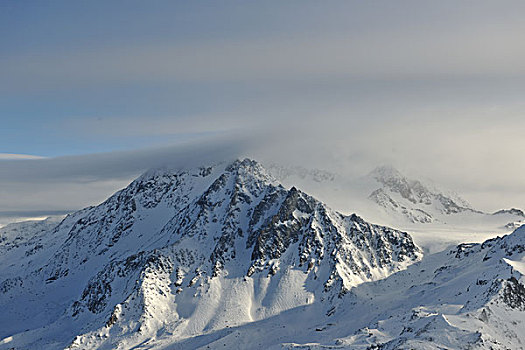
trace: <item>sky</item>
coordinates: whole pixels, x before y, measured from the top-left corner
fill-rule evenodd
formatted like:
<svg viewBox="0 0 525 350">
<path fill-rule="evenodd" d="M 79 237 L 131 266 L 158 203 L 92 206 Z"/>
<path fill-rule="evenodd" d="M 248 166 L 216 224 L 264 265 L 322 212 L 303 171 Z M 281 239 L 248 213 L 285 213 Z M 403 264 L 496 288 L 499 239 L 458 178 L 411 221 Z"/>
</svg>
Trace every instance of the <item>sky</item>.
<svg viewBox="0 0 525 350">
<path fill-rule="evenodd" d="M 72 210 L 98 203 L 146 169 L 168 162 L 180 163 L 195 159 L 246 156 L 332 170 L 349 176 L 367 172 L 377 165 L 388 163 L 456 190 L 481 210 L 493 210 L 510 206 L 525 207 L 524 117 L 525 65 L 525 2 L 521 1 L 253 1 L 47 1 L 0 1 L 0 214 Z"/>
</svg>

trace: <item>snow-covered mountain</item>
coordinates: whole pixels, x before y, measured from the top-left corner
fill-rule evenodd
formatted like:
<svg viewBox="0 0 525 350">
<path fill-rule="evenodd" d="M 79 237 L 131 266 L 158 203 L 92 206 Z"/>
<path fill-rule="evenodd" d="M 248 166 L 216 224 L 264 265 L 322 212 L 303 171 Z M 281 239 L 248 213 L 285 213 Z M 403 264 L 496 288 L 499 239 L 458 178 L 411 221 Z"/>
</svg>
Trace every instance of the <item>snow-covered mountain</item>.
<svg viewBox="0 0 525 350">
<path fill-rule="evenodd" d="M 0 228 L 0 258 L 4 256 L 12 249 L 20 247 L 21 245 L 30 246 L 41 241 L 43 235 L 44 235 L 50 230 L 57 226 L 63 218 L 62 216 L 52 216 L 42 220 L 30 220 L 9 224 Z"/>
<path fill-rule="evenodd" d="M 369 221 L 378 222 L 401 229 L 411 234 L 419 245 L 431 251 L 443 250 L 448 246 L 466 242 L 481 242 L 498 234 L 508 234 L 525 223 L 525 214 L 519 209 L 500 210 L 494 213 L 487 213 L 475 208 L 453 191 L 442 188 L 429 180 L 419 180 L 408 177 L 392 166 L 379 166 L 364 176 L 350 177 L 322 170 L 270 164 L 268 168 L 270 173 L 287 186 L 293 185 L 315 196 L 324 202 L 329 203 L 339 211 L 345 213 L 359 212 L 362 217 Z"/>
<path fill-rule="evenodd" d="M 387 227 L 371 224 L 356 215 L 343 215 L 294 187 L 285 188 L 257 162 L 245 160 L 231 163 L 184 170 L 157 169 L 148 172 L 98 206 L 87 208 L 62 218 L 12 224 L 0 230 L 0 349 L 130 349 L 193 349 L 197 348 L 290 349 L 348 348 L 352 349 L 449 348 L 523 349 L 525 328 L 525 226 L 506 236 L 491 239 L 481 244 L 462 244 L 452 249 L 424 255 L 409 234 Z M 368 177 L 409 203 L 440 208 L 442 215 L 457 215 L 477 213 L 457 197 L 447 196 L 420 183 L 407 180 L 393 169 L 381 168 Z M 319 181 L 338 181 L 326 173 L 301 169 L 304 180 L 315 174 Z M 523 213 L 516 208 L 487 215 L 496 218 L 520 217 Z"/>
<path fill-rule="evenodd" d="M 356 291 L 356 299 L 360 299 L 359 294 L 364 292 L 375 296 L 370 304 L 362 303 L 361 307 L 374 310 L 374 305 L 381 303 L 383 309 L 369 326 L 360 329 L 353 335 L 344 339 L 343 343 L 356 347 L 360 345 L 380 344 L 382 349 L 416 348 L 452 348 L 523 349 L 525 345 L 525 288 L 523 284 L 525 271 L 525 226 L 507 236 L 495 238 L 480 244 L 463 244 L 450 251 L 441 252 L 427 257 L 421 262 L 400 273 L 366 287 L 361 291 Z M 392 307 L 382 305 L 389 298 Z"/>
<path fill-rule="evenodd" d="M 295 166 L 284 166 L 271 163 L 268 167 L 271 174 L 285 184 L 292 184 L 313 192 L 329 192 L 325 198 L 330 201 L 334 199 L 343 209 L 364 208 L 370 208 L 370 201 L 374 203 L 373 210 L 377 211 L 378 207 L 383 211 L 393 220 L 417 223 L 447 222 L 447 218 L 452 214 L 467 213 L 486 214 L 479 210 L 474 209 L 468 202 L 452 191 L 442 189 L 430 182 L 409 178 L 391 165 L 378 166 L 365 176 L 354 178 L 348 178 L 328 171 L 317 169 L 311 169 Z M 525 218 L 525 214 L 520 210 L 515 208 L 508 210 L 500 210 L 493 215 L 506 215 L 513 218 Z M 330 198 L 337 194 L 346 197 L 352 197 L 347 199 L 346 206 L 340 198 Z"/>
<path fill-rule="evenodd" d="M 13 244 L 13 235 L 6 235 L 1 244 L 5 252 L 0 270 L 0 348 L 143 348 L 167 346 L 246 324 L 278 318 L 289 312 L 313 305 L 323 315 L 331 315 L 343 307 L 346 296 L 353 288 L 367 282 L 383 279 L 421 260 L 423 254 L 407 233 L 366 222 L 356 215 L 345 216 L 332 210 L 321 202 L 295 188 L 285 189 L 256 162 L 244 159 L 230 164 L 178 171 L 159 169 L 148 172 L 101 204 L 69 215 L 55 227 L 34 233 L 28 231 L 22 244 Z M 183 348 L 195 348 L 196 343 Z"/>
<path fill-rule="evenodd" d="M 404 216 L 412 222 L 429 223 L 437 220 L 444 215 L 455 214 L 465 212 L 476 212 L 467 201 L 452 193 L 446 193 L 434 187 L 434 188 L 424 184 L 420 181 L 407 178 L 394 168 L 390 166 L 384 166 L 374 169 L 368 176 L 376 181 L 380 187 L 372 191 L 369 198 L 380 206 L 385 209 Z"/>
</svg>

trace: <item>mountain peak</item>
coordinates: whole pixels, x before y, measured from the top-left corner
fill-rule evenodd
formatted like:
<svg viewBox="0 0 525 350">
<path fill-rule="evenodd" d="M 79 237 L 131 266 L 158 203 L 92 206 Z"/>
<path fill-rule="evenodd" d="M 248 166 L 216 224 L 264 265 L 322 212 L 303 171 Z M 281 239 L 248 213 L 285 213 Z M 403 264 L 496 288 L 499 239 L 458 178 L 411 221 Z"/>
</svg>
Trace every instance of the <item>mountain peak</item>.
<svg viewBox="0 0 525 350">
<path fill-rule="evenodd" d="M 464 333 L 475 343 L 489 324 L 502 331 L 497 341 L 522 331 L 515 319 L 503 320 L 525 310 L 525 290 L 522 280 L 525 227 L 504 238 L 497 238 L 481 244 L 465 244 L 450 252 L 444 251 L 424 260 L 422 251 L 407 233 L 368 222 L 354 214 L 347 216 L 331 209 L 325 204 L 295 187 L 285 188 L 272 178 L 258 162 L 249 158 L 205 166 L 152 169 L 101 204 L 69 215 L 51 231 L 37 226 L 35 239 L 23 239 L 17 234 L 0 235 L 0 246 L 5 264 L 0 264 L 0 305 L 0 343 L 19 348 L 162 348 L 233 347 L 246 338 L 245 348 L 269 348 L 278 341 L 285 345 L 307 341 L 352 348 L 377 344 L 385 348 L 413 347 L 411 341 L 441 342 L 439 335 L 445 331 L 446 348 L 456 348 L 465 343 Z M 391 166 L 382 166 L 375 171 L 384 181 L 375 192 L 374 199 L 397 210 L 431 208 L 452 211 L 455 204 L 439 192 L 433 192 L 418 181 L 407 179 Z M 464 331 L 446 320 L 453 311 L 469 328 Z"/>
<path fill-rule="evenodd" d="M 363 282 L 377 280 L 404 269 L 420 260 L 423 253 L 407 233 L 381 226 L 371 224 L 356 216 L 345 216 L 329 208 L 323 203 L 294 187 L 287 189 L 275 181 L 258 162 L 250 159 L 240 159 L 232 162 L 181 170 L 165 168 L 151 170 L 101 204 L 69 217 L 50 233 L 49 244 L 42 244 L 28 255 L 13 253 L 24 258 L 20 265 L 35 261 L 33 270 L 13 272 L 13 279 L 0 282 L 0 307 L 14 301 L 9 297 L 36 295 L 49 301 L 36 305 L 37 311 L 27 309 L 26 320 L 33 312 L 49 314 L 49 305 L 58 305 L 53 296 L 66 295 L 61 307 L 46 320 L 35 322 L 33 328 L 71 324 L 79 342 L 89 348 L 101 347 L 102 342 L 111 342 L 110 349 L 122 339 L 148 339 L 166 327 L 177 337 L 192 336 L 211 329 L 217 330 L 269 317 L 282 312 L 319 301 L 323 314 L 331 313 L 350 290 Z M 9 326 L 8 333 L 23 332 L 24 323 Z M 98 336 L 108 330 L 116 336 L 105 340 Z M 61 341 L 66 347 L 73 337 L 69 333 Z M 139 323 L 141 332 L 132 331 Z"/>
<path fill-rule="evenodd" d="M 405 177 L 400 171 L 396 169 L 393 165 L 389 164 L 385 164 L 375 167 L 369 174 L 369 176 L 381 182 L 391 179 L 404 179 Z"/>
<path fill-rule="evenodd" d="M 231 172 L 240 175 L 245 175 L 249 174 L 267 182 L 272 183 L 276 182 L 275 178 L 258 162 L 252 159 L 245 158 L 243 159 L 238 159 L 232 162 L 226 166 L 225 171 Z"/>
<path fill-rule="evenodd" d="M 136 179 L 137 182 L 169 175 L 188 174 L 194 176 L 208 176 L 213 171 L 221 172 L 221 171 L 241 173 L 248 173 L 257 174 L 265 177 L 269 177 L 268 173 L 260 163 L 250 158 L 240 158 L 230 161 L 219 161 L 208 164 L 192 165 L 181 164 L 165 165 L 149 169 Z"/>
<path fill-rule="evenodd" d="M 374 169 L 369 176 L 378 182 L 381 187 L 375 190 L 368 197 L 381 206 L 388 210 L 400 213 L 412 222 L 429 223 L 435 220 L 431 212 L 442 214 L 453 214 L 469 210 L 472 211 L 471 206 L 466 201 L 450 191 L 443 191 L 432 185 L 426 184 L 421 181 L 407 178 L 391 165 L 384 165 Z"/>
</svg>

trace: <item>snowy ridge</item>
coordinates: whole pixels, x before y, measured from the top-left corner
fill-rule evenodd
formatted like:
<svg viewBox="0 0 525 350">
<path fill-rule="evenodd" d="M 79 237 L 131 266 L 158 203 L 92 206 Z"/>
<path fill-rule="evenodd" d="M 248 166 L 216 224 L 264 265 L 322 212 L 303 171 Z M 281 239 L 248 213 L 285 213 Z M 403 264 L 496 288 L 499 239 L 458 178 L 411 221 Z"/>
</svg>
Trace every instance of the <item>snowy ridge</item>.
<svg viewBox="0 0 525 350">
<path fill-rule="evenodd" d="M 464 244 L 451 251 L 439 253 L 394 276 L 378 282 L 371 289 L 377 291 L 376 300 L 371 303 L 379 304 L 387 295 L 395 307 L 376 316 L 376 320 L 367 327 L 358 330 L 354 335 L 341 339 L 340 343 L 355 348 L 366 348 L 375 343 L 375 348 L 387 349 L 410 348 L 482 348 L 497 349 L 522 349 L 525 345 L 520 335 L 525 333 L 525 303 L 524 270 L 518 270 L 513 265 L 521 265 L 525 258 L 525 228 L 521 228 L 512 234 L 501 238 L 492 239 L 481 244 Z M 419 270 L 417 282 L 390 294 L 385 294 L 385 287 L 403 280 L 407 281 L 418 268 Z"/>
<path fill-rule="evenodd" d="M 318 305 L 325 316 L 334 314 L 349 291 L 364 282 L 380 279 L 402 270 L 421 259 L 422 253 L 408 234 L 389 228 L 370 224 L 355 215 L 344 216 L 295 188 L 285 189 L 256 162 L 245 160 L 232 163 L 177 172 L 158 170 L 148 172 L 98 206 L 70 215 L 42 239 L 49 241 L 48 248 L 35 253 L 30 264 L 24 255 L 8 269 L 13 278 L 0 282 L 5 287 L 0 295 L 0 304 L 6 311 L 0 320 L 2 345 L 32 348 L 129 348 L 133 346 L 157 347 L 194 336 L 271 318 L 286 311 L 309 305 Z M 20 271 L 17 267 L 31 265 L 28 271 Z"/>
<path fill-rule="evenodd" d="M 5 266 L 10 259 L 17 259 L 11 256 L 16 251 L 28 256 L 33 254 L 38 250 L 45 248 L 42 244 L 44 235 L 58 225 L 63 218 L 64 217 L 50 217 L 44 220 L 36 220 L 26 221 L 10 224 L 0 228 L 0 266 Z"/>
<path fill-rule="evenodd" d="M 426 185 L 420 181 L 407 178 L 394 168 L 390 166 L 383 166 L 375 169 L 368 175 L 377 181 L 381 186 L 370 194 L 369 198 L 381 206 L 388 210 L 401 213 L 413 222 L 428 223 L 436 220 L 435 216 L 442 214 L 446 215 L 459 213 L 467 211 L 474 212 L 469 203 L 457 195 L 450 192 L 446 193 L 432 186 Z"/>
</svg>

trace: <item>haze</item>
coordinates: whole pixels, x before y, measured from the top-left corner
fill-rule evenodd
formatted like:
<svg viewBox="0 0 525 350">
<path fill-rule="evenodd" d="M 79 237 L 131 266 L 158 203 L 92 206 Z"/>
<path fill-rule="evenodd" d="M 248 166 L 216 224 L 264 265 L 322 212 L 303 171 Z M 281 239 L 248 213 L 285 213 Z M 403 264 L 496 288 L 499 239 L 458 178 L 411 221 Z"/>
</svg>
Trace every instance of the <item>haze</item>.
<svg viewBox="0 0 525 350">
<path fill-rule="evenodd" d="M 461 194 L 476 207 L 488 211 L 508 207 L 525 207 L 524 148 L 525 35 L 524 1 L 333 1 L 197 2 L 168 1 L 4 2 L 0 4 L 0 199 L 0 216 L 23 217 L 70 211 L 98 203 L 146 169 L 167 164 L 181 166 L 242 156 L 334 171 L 346 176 L 360 176 L 380 164 L 389 163 L 415 176 L 426 177 Z"/>
</svg>

